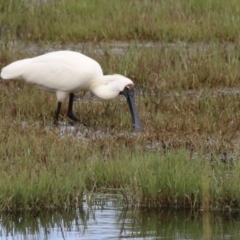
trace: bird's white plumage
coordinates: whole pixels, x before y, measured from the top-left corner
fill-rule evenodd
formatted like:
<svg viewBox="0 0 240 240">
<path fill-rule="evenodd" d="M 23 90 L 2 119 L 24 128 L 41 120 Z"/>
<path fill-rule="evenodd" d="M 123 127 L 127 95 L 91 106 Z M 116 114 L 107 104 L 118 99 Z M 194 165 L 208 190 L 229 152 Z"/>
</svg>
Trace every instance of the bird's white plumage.
<svg viewBox="0 0 240 240">
<path fill-rule="evenodd" d="M 11 79 L 16 78 L 23 79 L 27 82 L 35 85 L 40 89 L 44 91 L 56 93 L 58 101 L 62 101 L 71 93 L 75 93 L 84 90 L 92 91 L 94 94 L 103 99 L 110 99 L 116 97 L 123 88 L 128 84 L 133 84 L 131 80 L 121 75 L 108 75 L 104 76 L 102 69 L 98 62 L 80 53 L 71 51 L 56 51 L 32 58 L 20 60 L 12 63 L 2 69 L 1 76 L 4 79 Z"/>
<path fill-rule="evenodd" d="M 94 60 L 80 53 L 69 51 L 58 51 L 49 53 L 33 58 L 20 60 L 12 63 L 2 69 L 1 76 L 4 79 L 10 79 L 17 78 L 24 79 L 26 82 L 34 84 L 42 90 L 50 92 L 56 92 L 59 101 L 63 101 L 65 99 L 59 99 L 58 95 L 66 97 L 70 92 L 78 92 L 81 90 L 87 90 L 93 81 L 97 78 L 103 77 L 103 73 L 101 68 L 99 64 Z"/>
<path fill-rule="evenodd" d="M 21 78 L 21 77 L 23 73 L 25 68 L 31 60 L 32 59 L 23 59 L 25 60 L 20 60 L 13 63 L 2 69 L 1 74 L 1 78 L 4 79 L 8 79 Z"/>
<path fill-rule="evenodd" d="M 102 99 L 111 99 L 118 96 L 119 94 L 124 88 L 126 86 L 129 84 L 133 84 L 133 82 L 129 79 L 123 76 L 118 74 L 113 74 L 115 75 L 106 75 L 103 77 L 98 78 L 91 84 L 90 91 L 92 92 L 98 97 Z M 102 82 L 101 83 L 101 84 L 98 83 Z"/>
</svg>

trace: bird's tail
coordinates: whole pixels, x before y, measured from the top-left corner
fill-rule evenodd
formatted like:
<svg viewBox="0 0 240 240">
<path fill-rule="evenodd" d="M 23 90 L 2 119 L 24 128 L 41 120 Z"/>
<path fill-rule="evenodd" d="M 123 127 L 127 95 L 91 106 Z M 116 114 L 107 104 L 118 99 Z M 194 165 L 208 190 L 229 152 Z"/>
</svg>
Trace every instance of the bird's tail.
<svg viewBox="0 0 240 240">
<path fill-rule="evenodd" d="M 27 66 L 30 59 L 24 59 L 12 63 L 3 68 L 1 72 L 1 78 L 3 79 L 7 79 L 22 78 L 23 73 L 26 66 Z"/>
</svg>

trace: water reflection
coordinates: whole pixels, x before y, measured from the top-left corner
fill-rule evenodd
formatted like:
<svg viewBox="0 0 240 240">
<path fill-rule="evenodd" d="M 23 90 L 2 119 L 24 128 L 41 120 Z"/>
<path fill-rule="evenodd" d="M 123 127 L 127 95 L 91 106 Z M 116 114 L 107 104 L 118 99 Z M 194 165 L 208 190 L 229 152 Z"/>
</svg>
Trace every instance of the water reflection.
<svg viewBox="0 0 240 240">
<path fill-rule="evenodd" d="M 217 213 L 211 214 L 207 213 L 186 211 L 174 210 L 139 209 L 125 208 L 116 200 L 112 201 L 100 199 L 94 202 L 93 208 L 84 207 L 76 209 L 41 212 L 23 212 L 16 214 L 7 213 L 0 215 L 0 239 L 14 239 L 16 240 L 23 239 L 27 240 L 32 239 L 124 239 L 203 239 L 214 239 L 218 240 L 229 239 L 239 239 L 240 235 L 240 217 L 238 213 Z"/>
</svg>

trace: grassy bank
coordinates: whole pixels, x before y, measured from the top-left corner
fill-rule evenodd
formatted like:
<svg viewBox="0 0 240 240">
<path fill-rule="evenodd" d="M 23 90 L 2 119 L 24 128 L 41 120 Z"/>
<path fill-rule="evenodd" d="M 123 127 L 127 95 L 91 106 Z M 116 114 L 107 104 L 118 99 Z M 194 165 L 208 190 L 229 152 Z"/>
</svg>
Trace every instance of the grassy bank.
<svg viewBox="0 0 240 240">
<path fill-rule="evenodd" d="M 163 207 L 163 206 L 213 209 L 238 208 L 240 203 L 239 186 L 240 169 L 239 161 L 231 161 L 226 164 L 216 155 L 207 160 L 206 156 L 194 155 L 189 151 L 183 148 L 175 150 L 153 152 L 140 149 L 142 142 L 141 136 L 114 134 L 105 135 L 104 138 L 92 135 L 89 139 L 78 139 L 77 134 L 71 134 L 61 139 L 58 134 L 58 129 L 44 131 L 42 126 L 37 125 L 24 127 L 20 124 L 14 123 L 6 123 L 1 121 L 1 126 L 5 129 L 1 133 L 1 152 L 0 183 L 1 192 L 0 203 L 1 210 L 33 209 L 38 210 L 46 208 L 75 206 L 75 204 L 80 204 L 84 193 L 88 196 L 98 192 L 114 192 L 122 195 L 126 204 L 131 204 L 138 206 Z"/>
<path fill-rule="evenodd" d="M 114 40 L 127 40 L 132 39 L 169 41 L 173 42 L 178 41 L 234 41 L 239 39 L 240 12 L 240 4 L 235 0 L 230 0 L 227 2 L 223 0 L 182 0 L 164 0 L 158 1 L 144 0 L 132 1 L 124 0 L 115 2 L 109 4 L 109 0 L 95 1 L 61 0 L 57 1 L 51 0 L 45 1 L 8 1 L 0 0 L 0 20 L 1 38 L 6 40 L 11 39 L 16 39 L 40 41 L 51 41 L 68 42 Z"/>
</svg>

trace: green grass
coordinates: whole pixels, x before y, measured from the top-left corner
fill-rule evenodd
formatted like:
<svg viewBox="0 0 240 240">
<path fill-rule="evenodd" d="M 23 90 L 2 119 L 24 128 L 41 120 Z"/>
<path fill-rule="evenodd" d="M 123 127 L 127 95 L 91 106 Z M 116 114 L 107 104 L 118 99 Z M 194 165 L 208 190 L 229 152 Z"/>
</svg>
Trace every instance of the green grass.
<svg viewBox="0 0 240 240">
<path fill-rule="evenodd" d="M 78 42 L 80 41 L 125 40 L 135 39 L 164 41 L 168 42 L 185 41 L 234 41 L 239 39 L 240 9 L 240 3 L 235 0 L 230 0 L 227 2 L 223 0 L 169 0 L 153 1 L 149 0 L 141 1 L 132 1 L 124 0 L 112 3 L 107 0 L 98 1 L 74 0 L 47 1 L 47 3 L 38 4 L 37 1 L 8 1 L 0 0 L 0 18 L 1 36 L 6 39 L 18 39 L 40 41 Z"/>
<path fill-rule="evenodd" d="M 132 136 L 106 135 L 104 139 L 100 138 L 78 139 L 76 134 L 60 138 L 56 129 L 49 131 L 43 130 L 42 126 L 24 126 L 12 122 L 8 126 L 9 131 L 1 131 L 1 147 L 0 188 L 1 192 L 0 201 L 1 210 L 40 209 L 62 207 L 68 207 L 80 204 L 84 194 L 91 195 L 98 192 L 115 191 L 123 196 L 126 204 L 130 204 L 143 206 L 160 207 L 202 208 L 202 204 L 205 200 L 204 196 L 208 196 L 208 205 L 209 209 L 238 208 L 240 200 L 239 187 L 240 167 L 238 161 L 233 161 L 231 165 L 223 163 L 217 156 L 213 156 L 211 161 L 207 161 L 204 156 L 199 155 L 192 157 L 189 150 L 183 149 L 155 152 L 139 149 L 140 141 L 138 136 Z M 6 126 L 1 121 L 1 126 Z"/>
</svg>

